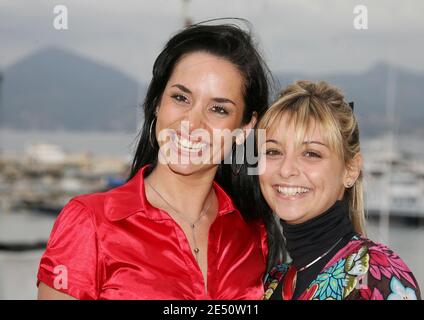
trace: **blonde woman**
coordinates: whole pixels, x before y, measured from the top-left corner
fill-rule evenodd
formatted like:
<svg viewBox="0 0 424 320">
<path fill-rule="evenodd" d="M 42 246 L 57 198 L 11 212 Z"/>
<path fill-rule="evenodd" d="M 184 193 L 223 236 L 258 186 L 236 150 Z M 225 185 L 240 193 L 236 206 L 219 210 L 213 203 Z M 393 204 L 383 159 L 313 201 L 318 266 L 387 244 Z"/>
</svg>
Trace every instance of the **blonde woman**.
<svg viewBox="0 0 424 320">
<path fill-rule="evenodd" d="M 324 82 L 297 81 L 285 89 L 277 100 L 266 112 L 257 127 L 266 130 L 266 140 L 258 142 L 261 153 L 260 164 L 264 171 L 259 178 L 261 191 L 270 208 L 279 218 L 286 243 L 286 248 L 293 261 L 276 265 L 266 277 L 264 299 L 303 300 L 420 299 L 420 293 L 416 280 L 408 267 L 394 252 L 385 246 L 367 239 L 364 224 L 364 214 L 362 180 L 362 160 L 360 149 L 358 124 L 353 111 L 353 105 L 346 103 L 342 94 L 335 88 Z"/>
</svg>

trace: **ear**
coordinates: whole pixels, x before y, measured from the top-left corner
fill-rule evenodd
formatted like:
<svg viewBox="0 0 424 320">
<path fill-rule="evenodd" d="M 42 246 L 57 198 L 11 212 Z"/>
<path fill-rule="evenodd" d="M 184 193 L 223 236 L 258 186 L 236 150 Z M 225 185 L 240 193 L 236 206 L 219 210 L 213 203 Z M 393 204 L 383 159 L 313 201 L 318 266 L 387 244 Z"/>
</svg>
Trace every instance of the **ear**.
<svg viewBox="0 0 424 320">
<path fill-rule="evenodd" d="M 243 133 L 237 136 L 236 139 L 236 144 L 240 145 L 243 144 L 246 138 L 250 133 L 255 126 L 257 122 L 257 113 L 255 112 L 253 112 L 251 119 L 249 122 L 241 127 Z"/>
<path fill-rule="evenodd" d="M 359 153 L 354 156 L 354 157 L 346 166 L 345 173 L 343 181 L 344 187 L 349 188 L 353 186 L 358 178 L 362 170 L 363 163 L 363 159 L 361 154 Z"/>
</svg>

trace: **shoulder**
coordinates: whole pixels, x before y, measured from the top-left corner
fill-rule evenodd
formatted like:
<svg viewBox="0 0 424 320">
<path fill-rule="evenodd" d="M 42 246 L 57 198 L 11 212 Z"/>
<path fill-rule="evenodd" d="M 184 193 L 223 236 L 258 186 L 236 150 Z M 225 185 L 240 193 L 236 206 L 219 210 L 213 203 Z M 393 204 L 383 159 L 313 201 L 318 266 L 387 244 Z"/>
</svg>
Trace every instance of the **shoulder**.
<svg viewBox="0 0 424 320">
<path fill-rule="evenodd" d="M 111 222 L 124 219 L 143 209 L 144 207 L 140 192 L 139 185 L 135 179 L 132 180 L 118 187 L 106 191 L 80 195 L 72 198 L 69 202 L 84 208 L 93 217 L 94 221 L 98 223 L 103 222 L 103 220 L 107 220 Z"/>
<path fill-rule="evenodd" d="M 84 233 L 86 235 L 96 233 L 96 220 L 92 210 L 83 201 L 79 201 L 79 196 L 71 199 L 68 202 L 62 209 L 58 215 L 55 221 L 50 235 L 48 244 L 50 247 L 56 243 L 64 242 L 66 237 L 70 241 L 78 235 L 78 236 Z"/>
<path fill-rule="evenodd" d="M 72 198 L 67 202 L 61 210 L 56 220 L 55 225 L 61 225 L 65 224 L 69 227 L 73 225 L 77 225 L 84 221 L 87 224 L 91 224 L 94 228 L 109 219 L 113 215 L 117 203 L 120 203 L 125 209 L 125 202 L 119 200 L 114 189 L 106 192 L 99 192 L 79 195 Z"/>
<path fill-rule="evenodd" d="M 392 250 L 384 245 L 363 237 L 358 236 L 354 236 L 349 243 L 334 256 L 323 270 L 312 283 L 311 287 L 316 287 L 314 298 L 327 299 L 325 298 L 356 300 L 416 299 L 420 299 L 420 291 L 416 280 L 411 271 L 400 257 Z"/>
<path fill-rule="evenodd" d="M 366 238 L 360 238 L 361 243 L 362 241 L 361 248 L 356 252 L 356 256 L 367 253 L 369 262 L 369 272 L 379 280 L 380 278 L 385 277 L 389 278 L 394 275 L 399 278 L 403 278 L 415 286 L 416 282 L 412 275 L 412 272 L 406 264 L 400 257 L 399 255 L 386 245 L 376 242 Z"/>
<path fill-rule="evenodd" d="M 413 274 L 404 261 L 400 258 L 398 254 L 384 244 L 378 243 L 366 238 L 357 237 L 354 241 L 356 241 L 355 251 L 354 249 L 346 256 L 344 268 L 347 276 L 345 296 L 357 290 L 356 294 L 363 299 L 420 299 L 420 293 L 418 284 Z"/>
<path fill-rule="evenodd" d="M 97 193 L 84 194 L 76 196 L 69 200 L 67 206 L 71 205 L 80 207 L 85 209 L 87 213 L 93 215 L 98 212 L 102 212 L 104 208 L 104 206 L 107 196 L 107 192 L 95 192 Z"/>
<path fill-rule="evenodd" d="M 96 215 L 103 211 L 104 197 L 101 193 L 93 193 L 91 194 L 85 194 L 76 196 L 70 199 L 62 209 L 59 215 L 57 220 L 81 219 L 85 219 L 90 220 L 94 225 L 96 221 Z"/>
</svg>

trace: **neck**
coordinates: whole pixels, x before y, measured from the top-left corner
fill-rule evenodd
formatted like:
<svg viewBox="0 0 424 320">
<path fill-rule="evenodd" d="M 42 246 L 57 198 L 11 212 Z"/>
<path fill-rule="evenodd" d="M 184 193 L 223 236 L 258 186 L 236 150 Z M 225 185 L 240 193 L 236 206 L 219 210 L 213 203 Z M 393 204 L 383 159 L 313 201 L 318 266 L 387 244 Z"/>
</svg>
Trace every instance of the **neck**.
<svg viewBox="0 0 424 320">
<path fill-rule="evenodd" d="M 342 238 L 351 238 L 354 234 L 354 230 L 348 214 L 349 210 L 346 201 L 336 201 L 336 203 L 327 210 L 318 216 L 303 223 L 294 225 L 281 221 L 288 251 L 296 268 L 301 268 L 307 265 L 329 250 L 333 246 Z"/>
<path fill-rule="evenodd" d="M 189 220 L 194 221 L 198 218 L 202 210 L 205 206 L 212 188 L 213 181 L 216 173 L 217 167 L 210 168 L 193 174 L 185 175 L 174 172 L 169 166 L 158 163 L 149 176 L 144 179 L 153 186 L 169 203 Z M 150 190 L 147 198 L 154 197 Z"/>
</svg>

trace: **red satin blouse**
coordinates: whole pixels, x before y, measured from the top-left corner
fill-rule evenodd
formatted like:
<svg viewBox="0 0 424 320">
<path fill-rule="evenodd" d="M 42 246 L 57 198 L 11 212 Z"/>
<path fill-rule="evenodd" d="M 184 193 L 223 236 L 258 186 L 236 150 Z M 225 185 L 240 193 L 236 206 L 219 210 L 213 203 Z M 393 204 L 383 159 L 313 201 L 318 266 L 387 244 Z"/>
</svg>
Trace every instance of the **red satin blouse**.
<svg viewBox="0 0 424 320">
<path fill-rule="evenodd" d="M 264 293 L 262 280 L 265 270 L 267 250 L 265 229 L 261 223 L 246 223 L 229 197 L 217 183 L 213 185 L 219 204 L 218 214 L 209 231 L 208 254 L 208 287 L 206 292 L 202 274 L 189 246 L 188 240 L 182 230 L 166 212 L 150 205 L 146 198 L 144 188 L 144 176 L 145 166 L 129 181 L 123 185 L 107 192 L 77 196 L 69 201 L 56 220 L 45 251 L 40 262 L 37 285 L 41 281 L 50 287 L 79 299 L 260 299 Z"/>
</svg>

